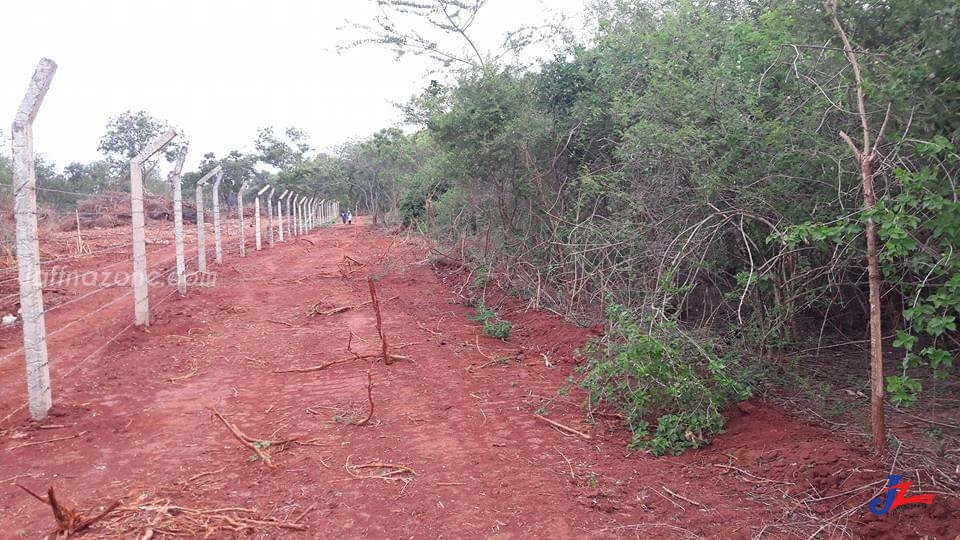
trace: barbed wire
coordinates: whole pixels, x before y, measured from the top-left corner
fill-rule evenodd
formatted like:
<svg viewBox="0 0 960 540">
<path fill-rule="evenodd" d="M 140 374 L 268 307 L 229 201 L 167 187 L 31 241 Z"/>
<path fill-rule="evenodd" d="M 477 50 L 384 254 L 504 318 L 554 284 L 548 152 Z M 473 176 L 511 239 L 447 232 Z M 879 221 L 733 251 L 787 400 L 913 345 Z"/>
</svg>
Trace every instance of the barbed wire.
<svg viewBox="0 0 960 540">
<path fill-rule="evenodd" d="M 129 323 L 93 351 L 77 362 L 63 373 L 62 377 L 67 378 L 88 361 L 103 351 L 125 333 L 135 325 L 135 321 Z M 26 407 L 26 402 L 17 407 L 12 411 L 0 420 L 0 425 Z M 161 305 L 178 292 L 175 287 L 174 290 L 156 302 L 155 306 Z M 0 363 L 5 360 L 9 355 L 0 358 Z M 22 352 L 22 347 L 20 350 L 13 354 Z"/>
</svg>

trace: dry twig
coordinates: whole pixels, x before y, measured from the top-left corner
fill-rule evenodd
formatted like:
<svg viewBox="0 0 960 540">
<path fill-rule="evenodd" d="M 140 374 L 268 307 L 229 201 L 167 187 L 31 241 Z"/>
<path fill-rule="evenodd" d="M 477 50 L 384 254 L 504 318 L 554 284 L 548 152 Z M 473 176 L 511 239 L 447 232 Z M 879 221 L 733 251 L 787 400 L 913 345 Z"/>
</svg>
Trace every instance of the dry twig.
<svg viewBox="0 0 960 540">
<path fill-rule="evenodd" d="M 80 437 L 89 432 L 87 431 L 82 431 L 78 433 L 70 436 L 55 438 L 46 440 L 23 443 L 9 447 L 7 451 L 10 451 L 21 448 L 68 440 Z"/>
<path fill-rule="evenodd" d="M 575 429 L 560 423 L 556 422 L 538 414 L 534 414 L 534 417 L 547 423 L 557 428 L 572 434 L 578 435 L 588 440 L 592 439 L 591 436 Z"/>
<path fill-rule="evenodd" d="M 700 503 L 678 494 L 672 491 L 666 487 L 662 485 L 662 489 L 667 493 L 677 498 L 685 501 L 698 507 L 704 506 Z"/>
<path fill-rule="evenodd" d="M 382 349 L 382 357 L 385 364 L 390 365 L 393 360 L 389 352 L 389 345 L 382 329 L 382 319 L 379 301 L 377 295 L 376 286 L 373 278 L 368 278 L 368 283 L 372 302 L 376 317 L 376 326 L 378 334 L 381 340 Z"/>
<path fill-rule="evenodd" d="M 379 479 L 387 481 L 400 481 L 409 482 L 417 473 L 411 469 L 405 466 L 396 464 L 379 462 L 373 462 L 365 464 L 356 465 L 350 464 L 350 456 L 348 456 L 345 466 L 346 470 L 351 477 L 355 479 Z M 371 473 L 366 473 L 362 471 L 374 471 Z"/>
<path fill-rule="evenodd" d="M 366 417 L 362 420 L 356 423 L 357 426 L 362 426 L 368 423 L 372 417 L 374 410 L 374 403 L 372 399 L 372 380 L 371 375 L 369 369 L 367 372 L 367 377 L 368 381 L 367 386 L 367 390 L 369 405 L 369 411 Z"/>
<path fill-rule="evenodd" d="M 237 426 L 226 419 L 221 413 L 211 406 L 206 407 L 224 424 L 235 438 L 244 446 L 254 451 L 260 460 L 262 460 L 269 468 L 276 468 L 276 466 L 271 460 L 269 455 L 264 449 L 272 445 L 278 445 L 291 442 L 294 440 L 274 441 L 270 441 L 251 438 L 242 432 Z"/>
</svg>

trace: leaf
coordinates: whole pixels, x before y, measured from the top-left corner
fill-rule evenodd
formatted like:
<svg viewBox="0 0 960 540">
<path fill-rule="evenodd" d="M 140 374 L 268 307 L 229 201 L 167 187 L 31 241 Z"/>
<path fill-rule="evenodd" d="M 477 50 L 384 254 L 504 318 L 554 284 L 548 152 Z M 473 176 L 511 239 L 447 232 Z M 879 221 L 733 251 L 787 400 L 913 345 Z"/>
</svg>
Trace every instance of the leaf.
<svg viewBox="0 0 960 540">
<path fill-rule="evenodd" d="M 902 348 L 910 351 L 919 339 L 915 336 L 903 330 L 898 330 L 895 338 L 893 342 L 893 347 Z"/>
</svg>

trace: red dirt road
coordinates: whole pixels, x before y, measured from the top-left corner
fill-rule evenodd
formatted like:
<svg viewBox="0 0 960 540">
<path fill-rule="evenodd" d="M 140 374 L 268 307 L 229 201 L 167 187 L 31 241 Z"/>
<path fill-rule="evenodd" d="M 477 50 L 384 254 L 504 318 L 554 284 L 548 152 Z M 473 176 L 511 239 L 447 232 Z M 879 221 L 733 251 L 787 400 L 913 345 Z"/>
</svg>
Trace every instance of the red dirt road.
<svg viewBox="0 0 960 540">
<path fill-rule="evenodd" d="M 75 324 L 68 339 L 51 343 L 55 409 L 45 422 L 32 423 L 23 409 L 0 423 L 0 537 L 39 538 L 56 528 L 50 509 L 12 484 L 19 483 L 39 493 L 51 485 L 66 503 L 90 516 L 117 499 L 123 505 L 88 530 L 89 537 L 157 538 L 172 534 L 304 538 L 604 538 L 608 537 L 711 538 L 880 536 L 953 538 L 960 533 L 960 503 L 943 493 L 928 507 L 905 508 L 887 516 L 873 516 L 863 504 L 882 492 L 889 469 L 820 428 L 760 402 L 731 410 L 728 431 L 707 448 L 678 457 L 656 458 L 626 449 L 628 438 L 614 417 L 591 425 L 583 422 L 582 393 L 558 394 L 575 368 L 574 352 L 591 334 L 549 315 L 528 311 L 514 298 L 488 298 L 515 327 L 508 343 L 486 337 L 458 294 L 464 274 L 449 267 L 435 269 L 422 241 L 380 233 L 366 226 L 336 226 L 241 259 L 229 253 L 213 287 L 197 288 L 153 307 L 154 323 L 146 330 L 132 329 L 80 364 L 132 319 L 132 299 L 98 313 L 98 324 Z M 380 351 L 374 311 L 369 304 L 368 276 L 377 281 L 385 331 L 393 354 L 409 357 L 387 365 L 376 359 L 352 360 L 308 373 L 275 373 L 345 359 Z M 0 419 L 25 402 L 22 357 L 0 361 Z M 252 439 L 276 441 L 259 445 L 276 467 L 267 466 L 210 411 L 214 408 Z M 48 331 L 91 310 L 84 301 L 65 308 Z M 0 331 L 0 356 L 19 346 L 19 328 Z M 533 416 L 544 406 L 550 419 L 589 435 L 589 439 L 560 430 Z M 356 425 L 369 415 L 368 374 L 374 411 L 365 425 Z M 320 312 L 357 305 L 340 313 L 310 315 L 315 305 Z"/>
</svg>

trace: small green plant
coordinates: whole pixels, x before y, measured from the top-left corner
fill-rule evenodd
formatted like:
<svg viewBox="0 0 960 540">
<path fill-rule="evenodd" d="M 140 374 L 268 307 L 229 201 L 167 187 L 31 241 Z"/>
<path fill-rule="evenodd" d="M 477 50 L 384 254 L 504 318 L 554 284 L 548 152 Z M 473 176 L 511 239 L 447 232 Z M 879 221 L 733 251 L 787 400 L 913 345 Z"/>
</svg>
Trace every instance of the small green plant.
<svg viewBox="0 0 960 540">
<path fill-rule="evenodd" d="M 483 323 L 484 332 L 489 336 L 504 340 L 508 340 L 513 324 L 506 320 L 500 319 L 496 311 L 488 307 L 483 300 L 479 300 L 475 306 L 475 320 Z"/>
<path fill-rule="evenodd" d="M 587 473 L 586 479 L 588 487 L 594 488 L 599 485 L 599 477 L 596 473 L 591 471 L 592 472 Z"/>
<path fill-rule="evenodd" d="M 512 325 L 509 321 L 501 320 L 494 321 L 488 321 L 484 323 L 484 331 L 487 335 L 503 340 L 507 340 L 512 329 Z"/>
<path fill-rule="evenodd" d="M 475 305 L 475 320 L 481 322 L 485 322 L 490 319 L 494 319 L 498 316 L 495 311 L 486 306 L 485 302 L 482 300 L 478 300 Z"/>
<path fill-rule="evenodd" d="M 470 288 L 475 290 L 480 289 L 485 287 L 489 280 L 489 270 L 484 266 L 480 266 L 482 267 L 477 268 L 476 273 Z"/>
<path fill-rule="evenodd" d="M 753 393 L 748 382 L 752 376 L 749 370 L 739 368 L 740 377 L 732 376 L 733 358 L 716 356 L 708 344 L 701 344 L 685 334 L 673 320 L 641 327 L 633 313 L 622 305 L 614 304 L 608 308 L 609 332 L 606 340 L 590 342 L 582 352 L 587 361 L 582 370 L 584 374 L 581 384 L 589 393 L 587 402 L 591 408 L 609 406 L 620 410 L 633 436 L 631 448 L 647 448 L 655 455 L 677 453 L 707 444 L 714 435 L 722 431 L 724 423 L 720 410 L 728 403 L 745 400 Z"/>
</svg>

